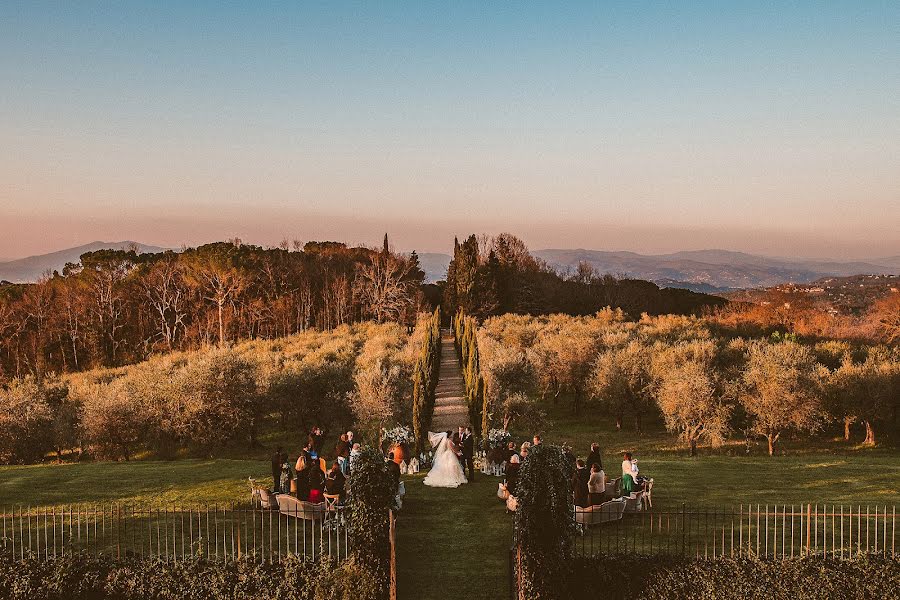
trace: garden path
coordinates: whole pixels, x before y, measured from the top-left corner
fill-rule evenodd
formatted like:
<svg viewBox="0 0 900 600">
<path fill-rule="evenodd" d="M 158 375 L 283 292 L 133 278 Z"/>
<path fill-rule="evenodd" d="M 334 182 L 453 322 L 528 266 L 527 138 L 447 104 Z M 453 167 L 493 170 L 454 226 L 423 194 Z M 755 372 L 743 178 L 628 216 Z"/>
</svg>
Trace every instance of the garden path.
<svg viewBox="0 0 900 600">
<path fill-rule="evenodd" d="M 435 403 L 431 429 L 436 432 L 450 430 L 455 430 L 456 427 L 469 425 L 468 408 L 466 402 L 463 376 L 452 338 L 448 330 L 442 329 L 441 334 L 441 358 L 439 379 L 436 388 Z"/>
</svg>

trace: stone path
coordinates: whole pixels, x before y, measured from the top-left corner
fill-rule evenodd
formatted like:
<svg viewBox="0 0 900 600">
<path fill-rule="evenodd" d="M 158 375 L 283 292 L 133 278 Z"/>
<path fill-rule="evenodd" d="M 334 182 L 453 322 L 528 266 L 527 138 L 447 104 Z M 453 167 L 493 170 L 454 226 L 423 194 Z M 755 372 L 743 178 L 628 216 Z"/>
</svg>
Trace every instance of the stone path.
<svg viewBox="0 0 900 600">
<path fill-rule="evenodd" d="M 439 379 L 436 389 L 436 395 L 431 430 L 435 432 L 452 430 L 460 426 L 469 426 L 468 408 L 466 403 L 463 376 L 457 356 L 452 337 L 449 330 L 441 330 L 441 358 Z"/>
</svg>

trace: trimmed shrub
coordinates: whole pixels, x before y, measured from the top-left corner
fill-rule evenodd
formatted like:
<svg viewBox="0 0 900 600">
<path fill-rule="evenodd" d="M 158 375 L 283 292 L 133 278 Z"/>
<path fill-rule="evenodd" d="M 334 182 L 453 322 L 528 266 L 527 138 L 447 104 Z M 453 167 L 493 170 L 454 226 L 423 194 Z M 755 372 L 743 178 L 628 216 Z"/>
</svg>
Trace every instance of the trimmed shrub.
<svg viewBox="0 0 900 600">
<path fill-rule="evenodd" d="M 601 600 L 629 599 L 645 595 L 656 600 L 796 600 L 829 600 L 838 598 L 869 599 L 900 599 L 900 560 L 866 555 L 852 560 L 833 560 L 816 557 L 799 559 L 767 560 L 752 558 L 691 559 L 661 556 L 616 556 L 576 559 L 573 580 L 576 597 L 585 600 Z"/>
</svg>

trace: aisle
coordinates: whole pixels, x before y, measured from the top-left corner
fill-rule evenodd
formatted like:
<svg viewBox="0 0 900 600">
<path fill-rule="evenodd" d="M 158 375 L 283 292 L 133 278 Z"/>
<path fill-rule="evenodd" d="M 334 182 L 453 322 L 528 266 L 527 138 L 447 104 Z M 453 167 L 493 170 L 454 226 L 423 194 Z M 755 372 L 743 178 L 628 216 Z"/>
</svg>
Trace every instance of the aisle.
<svg viewBox="0 0 900 600">
<path fill-rule="evenodd" d="M 504 504 L 495 497 L 500 478 L 476 473 L 475 482 L 453 489 L 427 487 L 422 482 L 426 473 L 404 478 L 407 492 L 397 525 L 397 542 L 398 594 L 400 599 L 417 600 L 444 600 L 457 597 L 473 600 L 503 598 L 508 592 L 508 551 L 511 538 L 512 517 L 506 514 Z M 442 330 L 440 379 L 437 386 L 432 431 L 445 431 L 469 424 L 462 373 L 452 339 L 447 330 Z"/>
<path fill-rule="evenodd" d="M 456 429 L 457 427 L 469 425 L 468 409 L 466 403 L 463 377 L 452 338 L 448 330 L 442 328 L 440 373 L 436 391 L 435 404 L 431 429 L 436 432 Z"/>
<path fill-rule="evenodd" d="M 510 545 L 512 521 L 496 494 L 499 478 L 476 473 L 476 482 L 453 489 L 431 488 L 423 485 L 424 472 L 405 479 L 407 492 L 397 525 L 397 539 L 398 597 L 403 600 L 445 600 L 458 597 L 473 600 L 504 598 L 508 593 L 508 550 Z"/>
</svg>

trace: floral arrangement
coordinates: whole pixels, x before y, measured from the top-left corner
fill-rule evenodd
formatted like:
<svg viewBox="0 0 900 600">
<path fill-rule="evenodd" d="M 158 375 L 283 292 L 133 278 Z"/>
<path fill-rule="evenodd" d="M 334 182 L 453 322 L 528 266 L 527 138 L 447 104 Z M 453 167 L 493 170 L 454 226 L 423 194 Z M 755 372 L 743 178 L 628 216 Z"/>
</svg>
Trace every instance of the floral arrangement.
<svg viewBox="0 0 900 600">
<path fill-rule="evenodd" d="M 382 437 L 382 442 L 386 441 L 393 445 L 400 445 L 412 443 L 414 438 L 410 428 L 402 425 L 397 425 L 395 428 L 384 430 Z"/>
<path fill-rule="evenodd" d="M 508 442 L 512 440 L 512 436 L 508 431 L 501 429 L 490 429 L 487 436 L 488 447 L 492 449 L 504 448 L 507 446 Z"/>
</svg>

